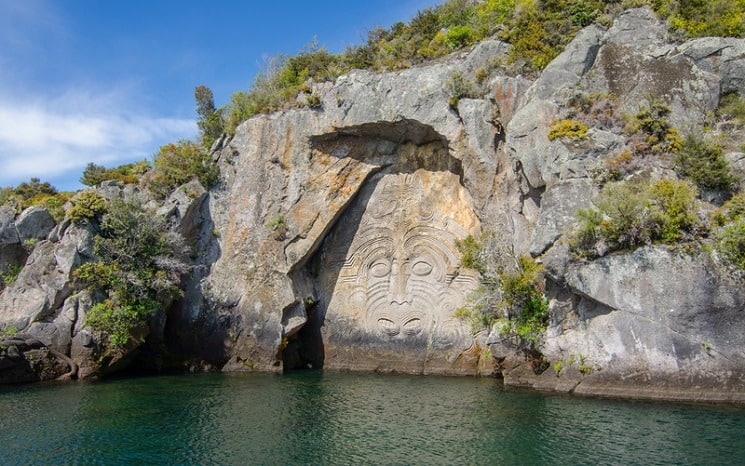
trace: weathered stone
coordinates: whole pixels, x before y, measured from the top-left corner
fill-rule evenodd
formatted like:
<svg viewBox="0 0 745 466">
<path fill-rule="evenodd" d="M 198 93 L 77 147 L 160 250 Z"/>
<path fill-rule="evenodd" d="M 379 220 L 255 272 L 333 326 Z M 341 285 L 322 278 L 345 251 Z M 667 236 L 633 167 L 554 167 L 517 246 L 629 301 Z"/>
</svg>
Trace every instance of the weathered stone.
<svg viewBox="0 0 745 466">
<path fill-rule="evenodd" d="M 92 250 L 92 232 L 85 227 L 71 226 L 58 244 L 46 240 L 38 243 L 18 277 L 0 296 L 0 321 L 23 330 L 34 321 L 41 321 L 56 314 L 72 290 L 72 272 L 82 261 L 84 257 L 90 257 Z"/>
<path fill-rule="evenodd" d="M 558 335 L 547 340 L 543 351 L 551 358 L 566 357 L 566 348 L 574 348 L 585 357 L 587 366 L 611 374 L 633 374 L 643 370 L 652 372 L 658 378 L 670 377 L 676 379 L 684 375 L 712 380 L 728 379 L 732 383 L 742 376 L 745 342 L 740 331 L 745 305 L 745 292 L 733 277 L 706 253 L 682 254 L 659 247 L 647 247 L 631 253 L 610 256 L 588 263 L 571 263 L 560 278 L 580 299 L 574 307 L 582 324 L 572 328 L 566 328 Z"/>
<path fill-rule="evenodd" d="M 14 222 L 16 214 L 15 209 L 9 206 L 0 206 L 0 271 L 6 271 L 9 267 L 22 265 L 26 258 L 26 253 L 22 245 Z"/>
<path fill-rule="evenodd" d="M 30 240 L 30 239 L 37 240 L 46 239 L 48 235 L 54 227 L 56 223 L 45 207 L 33 206 L 23 211 L 15 221 L 16 230 L 21 241 Z"/>
</svg>

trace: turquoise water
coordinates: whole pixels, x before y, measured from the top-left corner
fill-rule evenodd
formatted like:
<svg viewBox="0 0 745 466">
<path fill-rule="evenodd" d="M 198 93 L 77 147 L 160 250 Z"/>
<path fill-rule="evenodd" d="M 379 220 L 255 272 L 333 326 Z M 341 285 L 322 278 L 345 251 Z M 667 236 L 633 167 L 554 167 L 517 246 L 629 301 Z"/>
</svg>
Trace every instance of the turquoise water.
<svg viewBox="0 0 745 466">
<path fill-rule="evenodd" d="M 698 464 L 745 464 L 745 408 L 612 401 L 547 395 L 503 389 L 499 381 L 487 379 L 306 372 L 281 376 L 206 374 L 116 380 L 94 384 L 35 385 L 0 388 L 0 464 L 347 464 L 488 464 L 613 465 Z"/>
</svg>

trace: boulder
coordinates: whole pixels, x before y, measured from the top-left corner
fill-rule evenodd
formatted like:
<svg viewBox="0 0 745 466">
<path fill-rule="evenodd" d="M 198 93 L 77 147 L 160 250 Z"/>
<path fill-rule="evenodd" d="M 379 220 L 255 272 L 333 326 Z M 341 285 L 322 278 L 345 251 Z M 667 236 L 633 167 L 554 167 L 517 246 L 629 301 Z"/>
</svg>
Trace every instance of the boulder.
<svg viewBox="0 0 745 466">
<path fill-rule="evenodd" d="M 56 223 L 45 207 L 37 206 L 32 206 L 22 212 L 15 221 L 15 225 L 19 238 L 22 242 L 28 240 L 37 240 L 46 239 L 56 224 Z"/>
</svg>

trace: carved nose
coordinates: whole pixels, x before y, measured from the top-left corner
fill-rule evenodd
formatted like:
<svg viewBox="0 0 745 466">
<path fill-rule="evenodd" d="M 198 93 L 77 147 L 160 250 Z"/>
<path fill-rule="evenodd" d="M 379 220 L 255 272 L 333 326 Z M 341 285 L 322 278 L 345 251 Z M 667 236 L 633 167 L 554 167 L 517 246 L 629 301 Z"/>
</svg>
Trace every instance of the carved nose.
<svg viewBox="0 0 745 466">
<path fill-rule="evenodd" d="M 391 303 L 401 305 L 408 302 L 406 291 L 407 278 L 403 268 L 398 263 L 394 263 L 391 270 L 390 286 L 391 288 Z"/>
</svg>

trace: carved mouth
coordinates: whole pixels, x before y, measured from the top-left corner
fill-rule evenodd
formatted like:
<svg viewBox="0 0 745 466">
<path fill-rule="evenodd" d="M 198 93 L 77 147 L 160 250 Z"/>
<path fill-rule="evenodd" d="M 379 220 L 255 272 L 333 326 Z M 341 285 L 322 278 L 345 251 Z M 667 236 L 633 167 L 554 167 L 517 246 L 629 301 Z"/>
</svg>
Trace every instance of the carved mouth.
<svg viewBox="0 0 745 466">
<path fill-rule="evenodd" d="M 417 313 L 416 315 L 406 315 L 401 317 L 387 316 L 381 316 L 377 318 L 377 325 L 379 330 L 383 333 L 390 336 L 395 336 L 401 333 L 407 336 L 413 336 L 422 332 L 425 326 L 423 317 Z"/>
<path fill-rule="evenodd" d="M 385 318 L 379 318 L 377 322 L 379 327 L 382 332 L 390 336 L 396 336 L 400 331 L 400 326 L 396 323 L 389 319 Z"/>
</svg>

